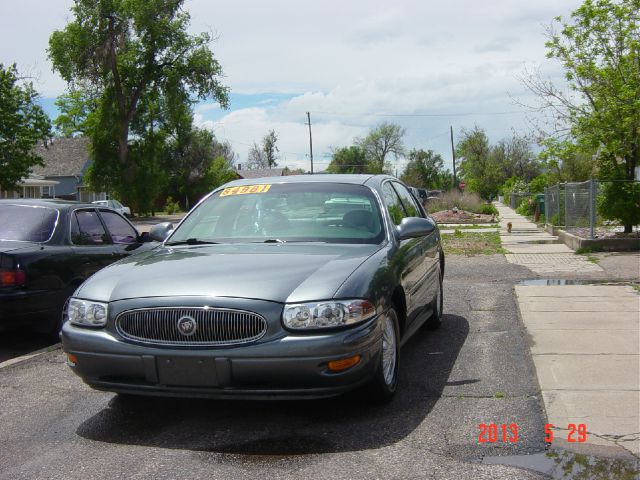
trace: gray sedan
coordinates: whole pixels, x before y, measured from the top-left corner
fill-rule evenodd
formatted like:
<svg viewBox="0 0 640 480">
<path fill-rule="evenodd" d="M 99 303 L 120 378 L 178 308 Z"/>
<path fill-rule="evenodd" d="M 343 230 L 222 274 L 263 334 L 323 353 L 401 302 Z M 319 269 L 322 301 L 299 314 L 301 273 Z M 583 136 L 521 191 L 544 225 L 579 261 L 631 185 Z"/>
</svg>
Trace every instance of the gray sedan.
<svg viewBox="0 0 640 480">
<path fill-rule="evenodd" d="M 70 301 L 61 336 L 69 365 L 87 384 L 97 389 L 131 394 L 226 398 L 314 398 L 332 396 L 359 387 L 368 388 L 373 400 L 388 401 L 399 386 L 400 346 L 421 327 L 436 328 L 441 324 L 444 259 L 438 229 L 403 183 L 392 177 L 364 175 L 307 175 L 234 181 L 220 187 L 203 199 L 174 230 L 170 224 L 156 225 L 149 234 L 163 243 L 160 247 L 122 260 L 98 272 L 77 289 Z"/>
</svg>

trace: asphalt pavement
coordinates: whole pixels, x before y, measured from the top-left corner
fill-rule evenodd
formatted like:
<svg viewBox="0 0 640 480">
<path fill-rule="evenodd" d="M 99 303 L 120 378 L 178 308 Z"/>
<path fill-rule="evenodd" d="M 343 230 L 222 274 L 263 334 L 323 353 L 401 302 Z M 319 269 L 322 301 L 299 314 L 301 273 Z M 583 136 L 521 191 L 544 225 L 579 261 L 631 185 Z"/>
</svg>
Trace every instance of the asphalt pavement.
<svg viewBox="0 0 640 480">
<path fill-rule="evenodd" d="M 518 316 L 513 284 L 533 275 L 527 268 L 507 262 L 502 255 L 472 257 L 448 256 L 445 280 L 445 314 L 442 328 L 435 332 L 422 331 L 402 349 L 400 390 L 389 406 L 371 407 L 360 393 L 323 401 L 245 402 L 123 397 L 89 389 L 67 368 L 59 349 L 0 369 L 0 479 L 206 478 L 210 479 L 267 478 L 417 478 L 532 479 L 544 476 L 509 466 L 481 464 L 483 456 L 516 455 L 543 451 L 545 418 L 538 385 L 522 322 Z M 479 443 L 479 424 L 518 424 L 518 442 Z"/>
</svg>

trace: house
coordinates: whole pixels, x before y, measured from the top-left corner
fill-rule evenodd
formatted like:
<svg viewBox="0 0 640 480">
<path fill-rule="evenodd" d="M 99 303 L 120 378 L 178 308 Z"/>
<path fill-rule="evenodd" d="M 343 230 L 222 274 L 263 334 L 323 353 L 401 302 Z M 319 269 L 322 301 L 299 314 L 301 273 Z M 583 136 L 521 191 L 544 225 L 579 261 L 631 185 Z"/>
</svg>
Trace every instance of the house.
<svg viewBox="0 0 640 480">
<path fill-rule="evenodd" d="M 10 191 L 4 191 L 0 188 L 0 199 L 29 198 L 52 198 L 55 194 L 55 187 L 59 182 L 51 180 L 45 180 L 43 176 L 31 175 L 29 177 L 18 182 L 16 190 Z"/>
<path fill-rule="evenodd" d="M 34 150 L 43 160 L 45 166 L 34 166 L 31 173 L 40 176 L 47 180 L 59 182 L 55 187 L 55 197 L 60 198 L 88 202 L 107 199 L 104 192 L 98 193 L 91 191 L 86 185 L 83 180 L 85 173 L 92 162 L 89 149 L 90 143 L 88 138 L 80 137 L 76 138 L 56 138 L 47 145 L 40 145 Z"/>
<path fill-rule="evenodd" d="M 46 145 L 39 145 L 33 150 L 43 159 L 44 165 L 37 165 L 33 167 L 29 176 L 19 182 L 16 190 L 11 192 L 0 191 L 0 198 L 57 198 L 87 202 L 106 199 L 106 194 L 102 192 L 98 193 L 91 191 L 83 181 L 84 176 L 91 163 L 89 148 L 89 138 L 55 138 Z"/>
</svg>

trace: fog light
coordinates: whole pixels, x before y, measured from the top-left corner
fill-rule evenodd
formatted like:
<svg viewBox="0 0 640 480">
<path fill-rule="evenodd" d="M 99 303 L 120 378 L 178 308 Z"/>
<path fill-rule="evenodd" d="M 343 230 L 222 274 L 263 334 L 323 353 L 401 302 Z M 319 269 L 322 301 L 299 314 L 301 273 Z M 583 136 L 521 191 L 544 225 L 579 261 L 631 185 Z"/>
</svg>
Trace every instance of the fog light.
<svg viewBox="0 0 640 480">
<path fill-rule="evenodd" d="M 77 359 L 76 355 L 69 353 L 67 353 L 67 361 L 68 365 L 72 367 L 76 365 L 77 361 Z"/>
<path fill-rule="evenodd" d="M 347 358 L 328 362 L 328 370 L 335 372 L 342 371 L 352 367 L 359 363 L 361 356 L 357 355 L 352 357 Z"/>
</svg>

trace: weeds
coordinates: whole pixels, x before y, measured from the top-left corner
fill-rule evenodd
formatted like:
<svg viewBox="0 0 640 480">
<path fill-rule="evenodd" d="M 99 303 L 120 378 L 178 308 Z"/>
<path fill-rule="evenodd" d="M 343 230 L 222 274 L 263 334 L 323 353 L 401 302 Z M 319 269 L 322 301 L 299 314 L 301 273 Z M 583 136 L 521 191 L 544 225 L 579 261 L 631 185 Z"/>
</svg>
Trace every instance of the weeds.
<svg viewBox="0 0 640 480">
<path fill-rule="evenodd" d="M 497 211 L 493 205 L 485 203 L 477 193 L 461 192 L 456 190 L 452 190 L 445 193 L 440 197 L 429 201 L 428 208 L 430 213 L 446 210 L 450 210 L 457 206 L 458 209 L 474 213 L 495 214 L 497 215 Z"/>
</svg>

